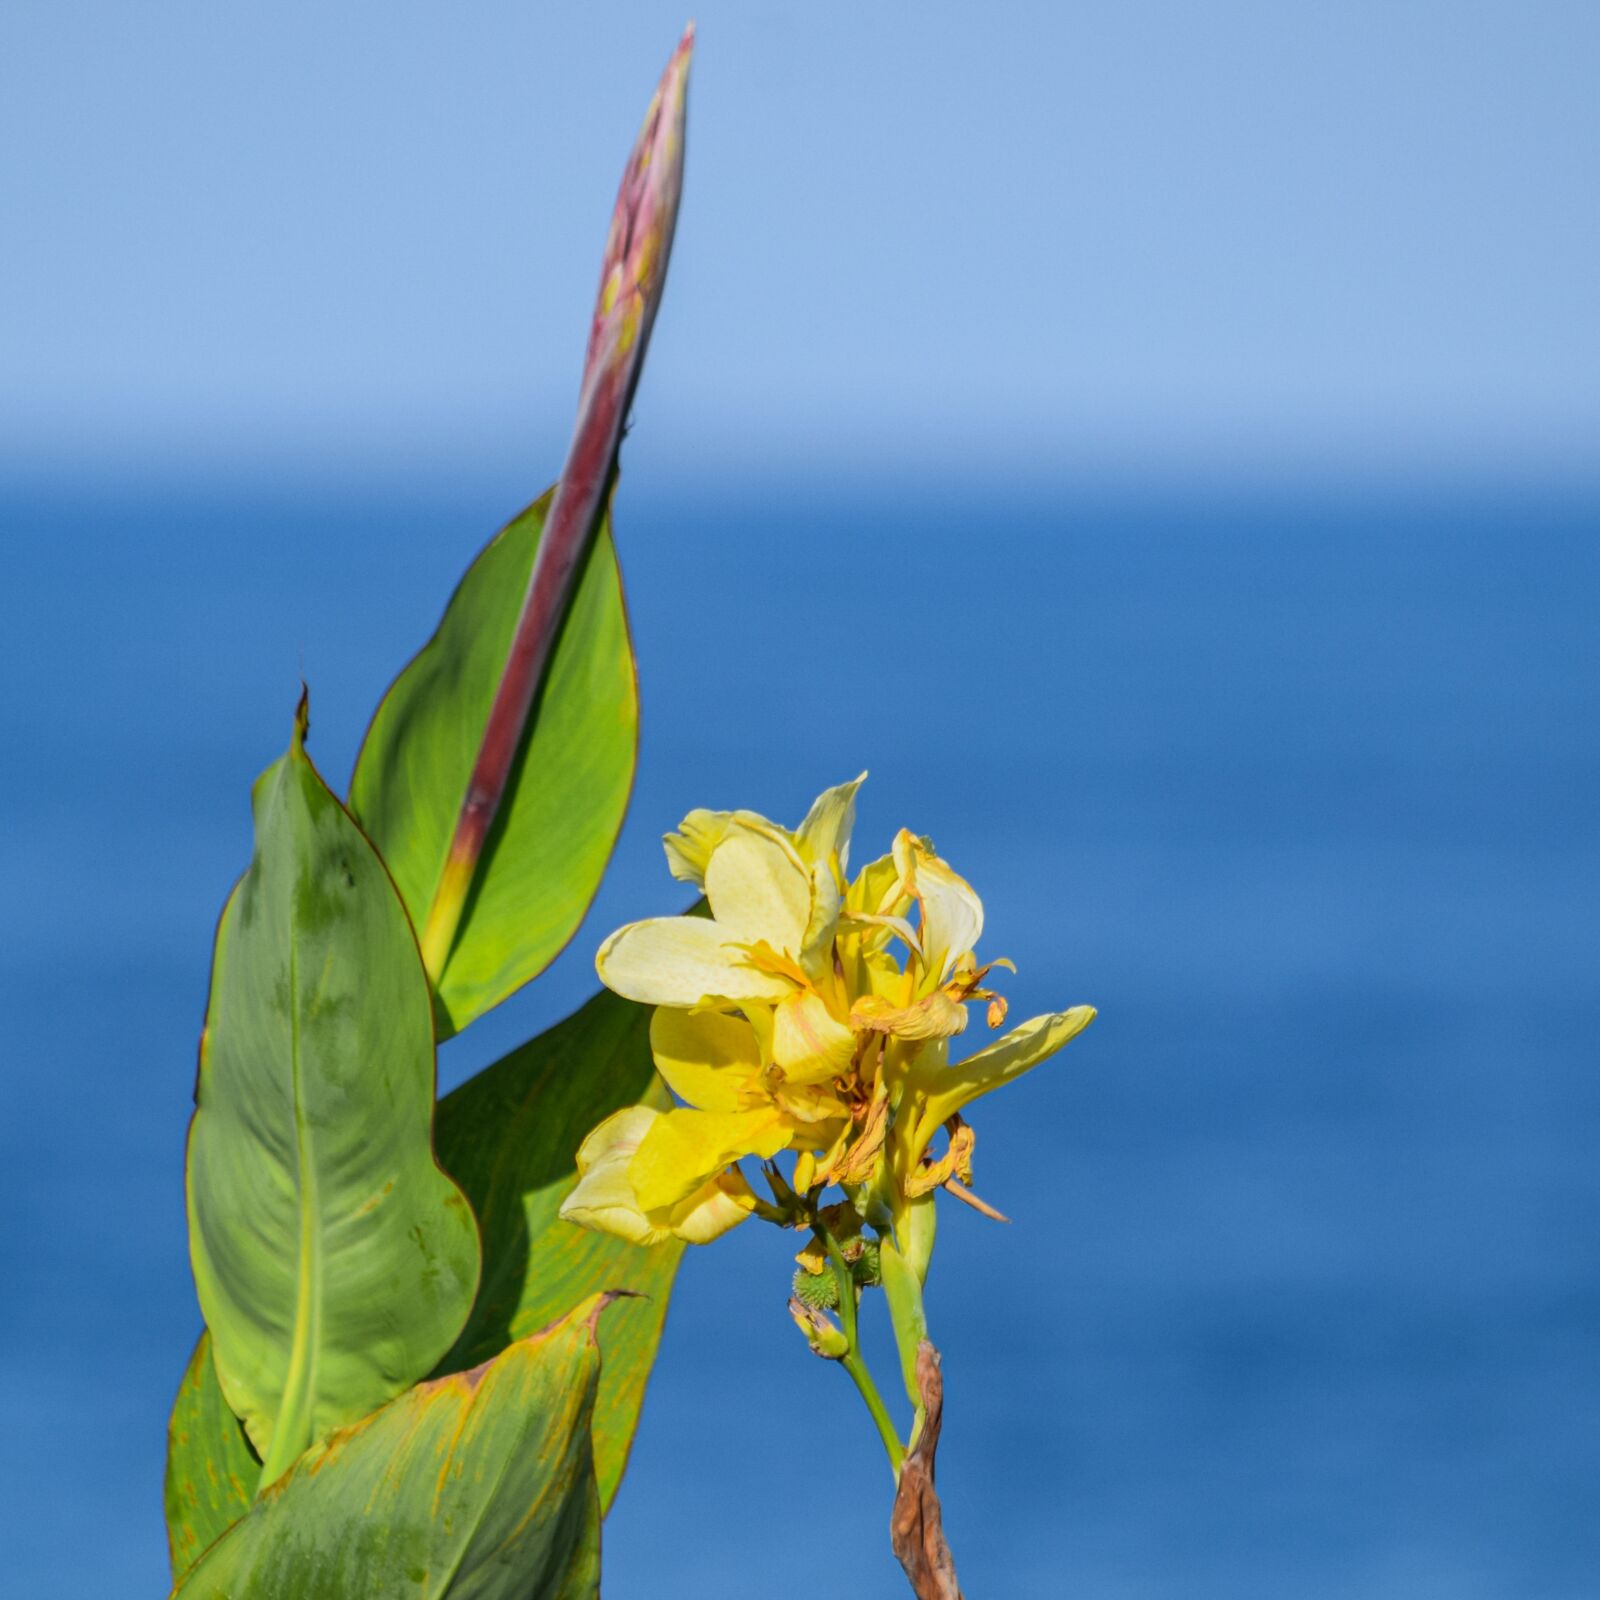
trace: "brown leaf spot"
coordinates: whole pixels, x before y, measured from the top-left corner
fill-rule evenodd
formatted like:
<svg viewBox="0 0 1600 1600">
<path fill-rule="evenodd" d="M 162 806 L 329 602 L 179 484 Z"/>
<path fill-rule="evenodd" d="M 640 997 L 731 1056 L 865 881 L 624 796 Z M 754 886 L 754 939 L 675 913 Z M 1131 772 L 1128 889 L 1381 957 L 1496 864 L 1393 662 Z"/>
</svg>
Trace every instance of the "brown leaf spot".
<svg viewBox="0 0 1600 1600">
<path fill-rule="evenodd" d="M 466 1394 L 472 1395 L 487 1375 L 493 1363 L 494 1358 L 453 1376 L 455 1381 Z"/>
</svg>

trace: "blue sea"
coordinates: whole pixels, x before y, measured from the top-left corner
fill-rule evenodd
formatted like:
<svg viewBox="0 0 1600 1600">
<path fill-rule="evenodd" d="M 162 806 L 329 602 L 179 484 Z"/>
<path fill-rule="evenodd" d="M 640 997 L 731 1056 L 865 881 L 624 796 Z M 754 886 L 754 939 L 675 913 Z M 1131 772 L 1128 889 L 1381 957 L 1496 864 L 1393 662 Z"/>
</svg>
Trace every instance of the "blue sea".
<svg viewBox="0 0 1600 1600">
<path fill-rule="evenodd" d="M 856 858 L 879 852 L 902 823 L 928 834 L 986 898 L 986 952 L 1016 959 L 1012 1016 L 1091 1001 L 1101 1016 L 1062 1056 L 976 1109 L 978 1190 L 1015 1221 L 946 1216 L 930 1297 L 948 1388 L 939 1482 L 966 1592 L 984 1600 L 1596 1600 L 1600 1574 L 1600 494 L 1526 485 L 1002 479 L 666 481 L 625 477 L 617 517 L 645 697 L 641 763 L 628 827 L 590 922 L 550 974 L 442 1053 L 447 1087 L 573 1007 L 591 988 L 593 946 L 619 922 L 679 906 L 656 840 L 690 805 L 748 806 L 793 823 L 816 791 L 866 768 Z M 285 745 L 301 676 L 311 684 L 312 754 L 342 788 L 370 706 L 432 625 L 457 574 L 518 499 L 509 485 L 399 469 L 382 481 L 19 475 L 2 484 L 0 885 L 6 928 L 1 1482 L 7 1587 L 20 1595 L 161 1595 L 166 1579 L 160 1495 L 165 1413 L 198 1322 L 186 1260 L 181 1164 L 214 917 L 249 851 L 248 783 Z M 890 1480 L 848 1382 L 804 1351 L 783 1310 L 793 1240 L 754 1223 L 685 1262 L 630 1471 L 606 1533 L 609 1596 L 903 1594 L 886 1542 Z"/>
</svg>

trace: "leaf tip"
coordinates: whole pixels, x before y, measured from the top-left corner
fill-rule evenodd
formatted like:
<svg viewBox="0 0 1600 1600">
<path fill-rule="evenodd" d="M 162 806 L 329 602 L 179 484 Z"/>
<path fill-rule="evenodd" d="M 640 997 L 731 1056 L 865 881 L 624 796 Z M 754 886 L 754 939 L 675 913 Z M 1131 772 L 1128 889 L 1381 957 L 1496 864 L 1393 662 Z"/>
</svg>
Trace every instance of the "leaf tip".
<svg viewBox="0 0 1600 1600">
<path fill-rule="evenodd" d="M 302 679 L 300 693 L 295 710 L 291 749 L 294 754 L 303 754 L 305 741 L 309 731 L 309 689 L 307 683 Z"/>
<path fill-rule="evenodd" d="M 651 1298 L 648 1294 L 635 1290 L 623 1288 L 612 1288 L 595 1295 L 586 1308 L 583 1318 L 592 1334 L 597 1333 L 599 1319 L 602 1313 L 616 1300 L 629 1298 L 647 1300 Z"/>
</svg>

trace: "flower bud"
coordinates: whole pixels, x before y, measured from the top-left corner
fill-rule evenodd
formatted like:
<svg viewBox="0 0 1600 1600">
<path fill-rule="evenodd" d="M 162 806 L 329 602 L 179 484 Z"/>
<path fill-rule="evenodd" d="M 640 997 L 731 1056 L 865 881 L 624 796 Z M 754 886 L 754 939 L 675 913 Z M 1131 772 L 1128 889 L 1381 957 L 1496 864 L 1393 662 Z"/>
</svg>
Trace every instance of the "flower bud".
<svg viewBox="0 0 1600 1600">
<path fill-rule="evenodd" d="M 840 1360 L 849 1353 L 849 1342 L 842 1330 L 823 1312 L 796 1297 L 789 1300 L 788 1309 L 797 1327 L 806 1338 L 813 1353 L 827 1360 Z"/>
</svg>

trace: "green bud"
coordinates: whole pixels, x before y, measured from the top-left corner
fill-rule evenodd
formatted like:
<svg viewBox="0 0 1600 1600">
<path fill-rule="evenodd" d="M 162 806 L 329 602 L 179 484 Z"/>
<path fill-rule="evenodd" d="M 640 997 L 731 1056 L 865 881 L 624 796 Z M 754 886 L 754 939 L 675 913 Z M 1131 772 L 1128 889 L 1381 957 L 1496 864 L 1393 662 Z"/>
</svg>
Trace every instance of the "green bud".
<svg viewBox="0 0 1600 1600">
<path fill-rule="evenodd" d="M 837 1281 L 832 1270 L 826 1270 L 819 1274 L 813 1274 L 802 1267 L 795 1270 L 792 1283 L 792 1295 L 806 1306 L 815 1309 L 830 1310 L 837 1307 L 839 1300 Z"/>
<path fill-rule="evenodd" d="M 796 1269 L 792 1282 L 792 1294 L 807 1306 L 828 1310 L 836 1308 L 839 1302 L 838 1281 L 831 1268 L 813 1274 L 803 1266 Z M 858 1253 L 849 1263 L 852 1278 L 858 1289 L 881 1286 L 880 1247 L 876 1240 L 864 1239 L 857 1242 Z"/>
<path fill-rule="evenodd" d="M 881 1251 L 877 1239 L 863 1239 L 860 1253 L 851 1263 L 852 1278 L 859 1287 L 875 1287 L 881 1285 Z"/>
</svg>

